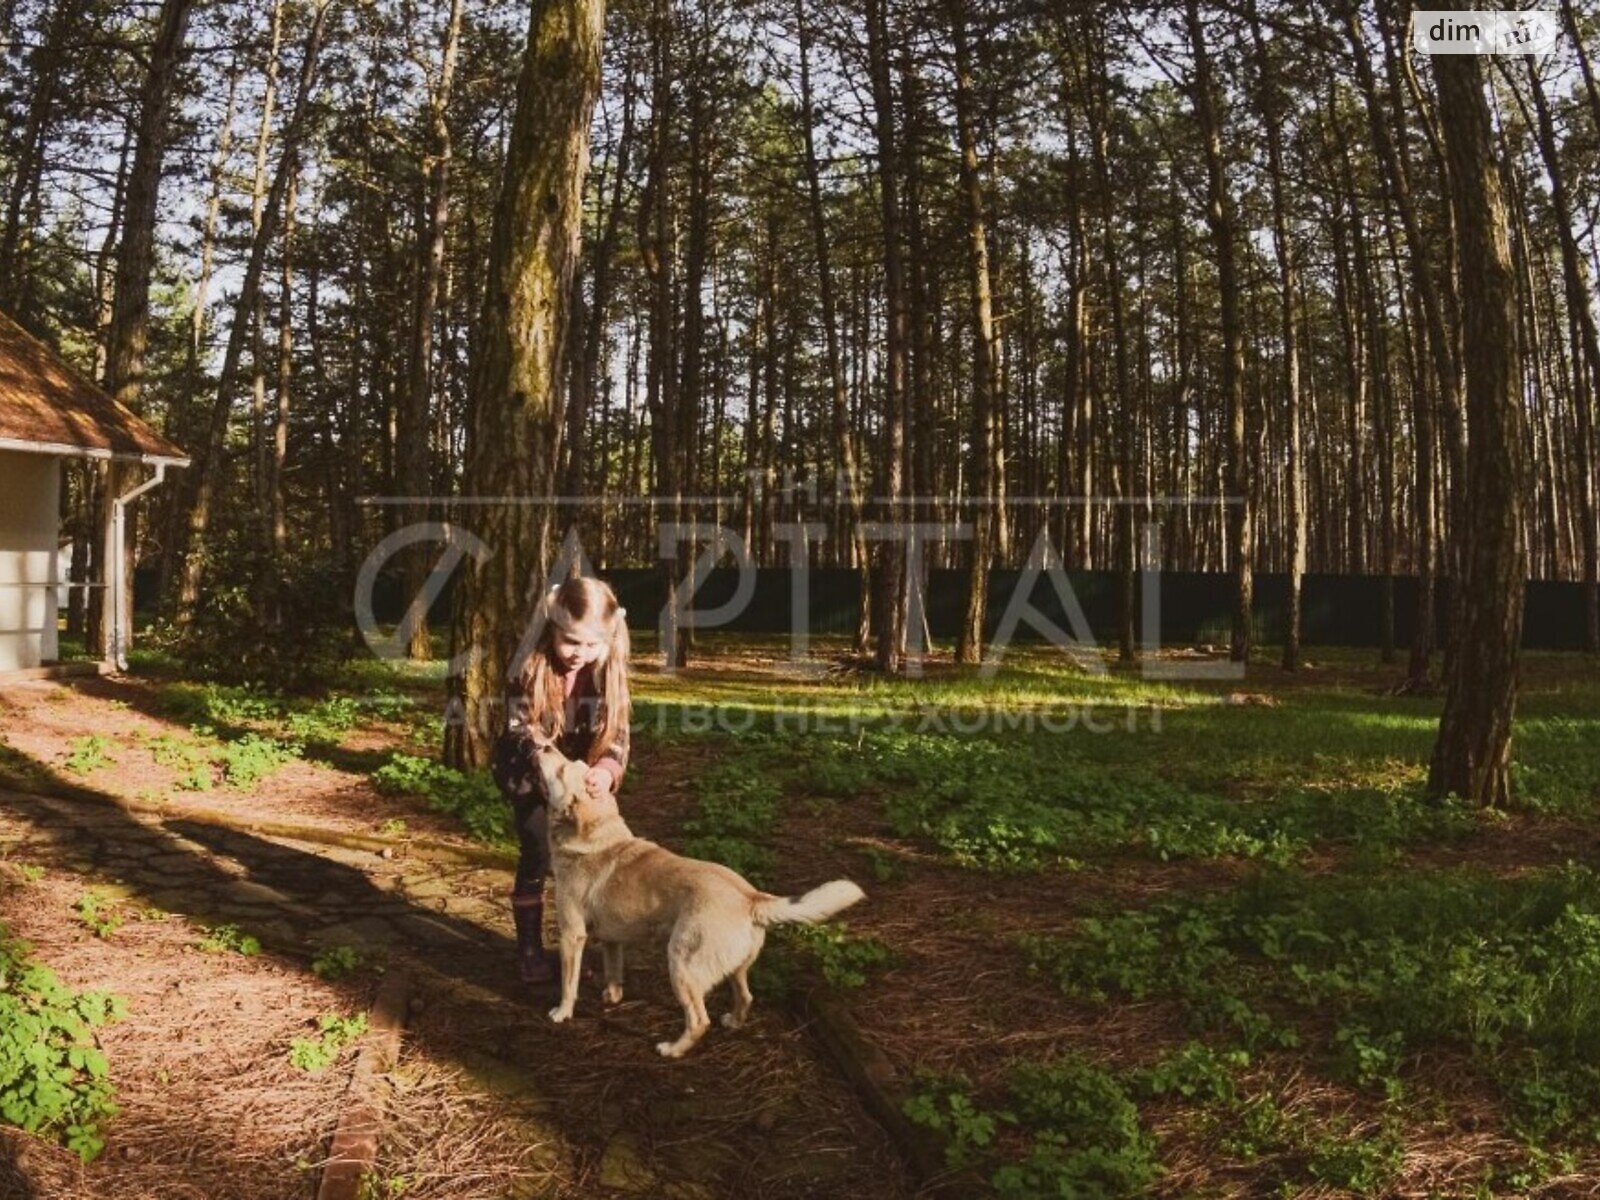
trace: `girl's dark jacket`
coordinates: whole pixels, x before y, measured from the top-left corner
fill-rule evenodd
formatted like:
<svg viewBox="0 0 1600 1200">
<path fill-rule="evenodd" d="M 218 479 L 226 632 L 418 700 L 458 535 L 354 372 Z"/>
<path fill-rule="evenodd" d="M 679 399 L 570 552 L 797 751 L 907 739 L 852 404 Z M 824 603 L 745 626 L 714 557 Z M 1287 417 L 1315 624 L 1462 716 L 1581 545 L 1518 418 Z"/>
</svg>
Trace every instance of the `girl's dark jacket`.
<svg viewBox="0 0 1600 1200">
<path fill-rule="evenodd" d="M 586 762 L 597 735 L 602 703 L 592 663 L 577 669 L 564 680 L 567 687 L 563 733 L 556 739 L 553 719 L 548 715 L 536 730 L 530 716 L 532 706 L 523 691 L 520 680 L 509 685 L 506 696 L 506 726 L 497 739 L 491 755 L 491 773 L 501 791 L 509 797 L 525 797 L 539 794 L 540 778 L 535 759 L 538 743 L 554 739 L 557 747 L 566 758 Z M 629 749 L 628 727 L 623 723 L 610 744 L 594 765 L 613 774 L 613 792 L 619 786 L 627 764 Z"/>
</svg>

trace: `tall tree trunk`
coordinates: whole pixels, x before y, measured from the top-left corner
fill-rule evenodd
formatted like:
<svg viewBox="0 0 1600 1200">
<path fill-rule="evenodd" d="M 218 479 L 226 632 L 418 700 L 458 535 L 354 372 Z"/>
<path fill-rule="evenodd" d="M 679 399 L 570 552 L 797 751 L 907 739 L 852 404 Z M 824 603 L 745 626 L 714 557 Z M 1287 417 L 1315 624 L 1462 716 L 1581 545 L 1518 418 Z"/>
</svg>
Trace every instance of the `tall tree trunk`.
<svg viewBox="0 0 1600 1200">
<path fill-rule="evenodd" d="M 178 71 L 182 58 L 192 0 L 164 0 L 141 94 L 133 162 L 128 181 L 110 328 L 107 340 L 105 390 L 132 411 L 139 412 L 148 337 L 150 280 L 154 263 L 157 204 Z M 133 614 L 132 593 L 134 538 L 124 539 L 123 577 L 128 583 L 120 598 L 122 609 L 113 619 L 108 609 L 99 629 L 98 657 L 124 649 Z M 109 463 L 102 502 L 109 517 L 111 505 L 138 476 L 139 467 L 121 463 Z M 122 631 L 123 647 L 110 644 L 113 622 Z M 101 594 L 107 607 L 117 600 L 109 586 Z M 110 545 L 100 558 L 109 567 Z"/>
<path fill-rule="evenodd" d="M 1284 184 L 1281 117 L 1275 64 L 1263 35 L 1256 0 L 1248 0 L 1247 7 L 1257 66 L 1260 92 L 1258 105 L 1265 118 L 1275 251 L 1280 293 L 1279 323 L 1284 362 L 1285 440 L 1287 447 L 1287 499 L 1289 599 L 1282 663 L 1285 670 L 1294 671 L 1299 667 L 1302 614 L 1302 578 L 1306 564 L 1305 476 L 1301 427 L 1300 367 L 1296 308 L 1297 277 Z"/>
<path fill-rule="evenodd" d="M 1078 500 L 1063 514 L 1063 543 L 1071 545 L 1071 565 L 1082 571 L 1093 567 L 1091 498 L 1094 487 L 1092 445 L 1093 397 L 1087 382 L 1086 365 L 1090 349 L 1088 308 L 1089 260 L 1082 199 L 1083 177 L 1076 130 L 1068 109 L 1068 225 L 1070 245 L 1065 270 L 1069 289 L 1065 335 L 1061 494 Z M 1066 105 L 1076 102 L 1064 96 Z"/>
<path fill-rule="evenodd" d="M 253 448 L 253 480 L 259 551 L 265 560 L 270 549 L 269 456 L 266 432 L 266 370 L 264 301 L 258 291 L 252 315 L 251 348 L 252 370 L 251 407 L 251 440 Z M 254 239 L 264 236 L 263 216 L 269 187 L 268 164 L 276 103 L 286 0 L 275 0 L 271 20 L 271 32 L 259 126 L 256 141 L 251 197 L 251 228 Z M 270 581 L 270 571 L 262 570 L 255 581 L 259 621 L 265 618 L 266 596 Z M 285 198 L 292 192 L 299 164 L 294 164 Z"/>
<path fill-rule="evenodd" d="M 930 220 L 923 163 L 924 147 L 932 129 L 921 68 L 909 46 L 902 45 L 897 61 L 906 115 L 904 165 L 908 268 L 908 317 L 911 326 L 907 402 L 907 453 L 908 493 L 914 500 L 907 513 L 922 523 L 939 523 L 944 520 L 936 478 L 935 446 L 937 425 L 937 341 L 934 323 L 936 262 L 928 247 Z M 909 574 L 914 564 L 908 564 L 908 585 L 926 599 L 929 574 L 939 544 L 935 543 L 919 556 L 914 577 Z M 907 602 L 907 640 L 914 639 L 921 652 L 933 649 L 924 603 L 920 622 L 912 628 Z"/>
<path fill-rule="evenodd" d="M 1458 252 L 1467 372 L 1468 474 L 1466 481 L 1466 529 L 1460 627 L 1427 785 L 1431 797 L 1456 795 L 1479 805 L 1503 806 L 1510 799 L 1510 749 L 1516 698 L 1526 572 L 1522 511 L 1525 459 L 1516 346 L 1516 289 L 1501 182 L 1496 166 L 1481 60 L 1473 55 L 1437 55 L 1433 59 L 1450 168 L 1451 195 L 1459 234 Z"/>
<path fill-rule="evenodd" d="M 1363 300 L 1371 366 L 1379 498 L 1380 635 L 1380 659 L 1385 665 L 1396 661 L 1395 594 L 1394 590 L 1397 497 L 1395 493 L 1395 467 L 1398 436 L 1393 382 L 1389 377 L 1389 353 L 1385 318 L 1387 303 L 1383 295 L 1384 279 L 1379 260 L 1374 250 L 1361 276 L 1365 287 Z"/>
<path fill-rule="evenodd" d="M 630 68 L 624 79 L 622 99 L 623 121 L 610 169 L 610 197 L 605 207 L 604 224 L 591 252 L 592 306 L 583 319 L 582 353 L 574 375 L 576 384 L 574 406 L 584 421 L 594 420 L 598 382 L 601 376 L 614 287 L 613 262 L 620 239 L 625 205 L 623 201 L 633 147 L 636 100 L 635 74 Z M 566 487 L 569 494 L 581 494 L 581 464 L 569 437 L 569 468 Z M 610 370 L 604 370 L 608 393 L 602 407 L 610 431 Z M 606 519 L 608 508 L 601 506 L 601 545 L 606 543 Z M 601 465 L 609 461 L 609 453 L 601 452 Z M 630 47 L 628 62 L 631 69 L 634 59 Z M 576 294 L 581 298 L 581 286 Z"/>
<path fill-rule="evenodd" d="M 1136 586 L 1135 499 L 1139 489 L 1135 450 L 1139 415 L 1130 369 L 1123 262 L 1116 221 L 1116 194 L 1111 181 L 1110 158 L 1111 126 L 1114 116 L 1110 95 L 1111 84 L 1104 50 L 1106 34 L 1102 25 L 1088 26 L 1085 55 L 1092 62 L 1082 85 L 1100 214 L 1100 256 L 1105 265 L 1115 391 L 1116 451 L 1114 529 L 1117 582 L 1117 623 L 1119 660 L 1130 663 L 1136 656 L 1135 625 Z"/>
<path fill-rule="evenodd" d="M 1171 176 L 1171 232 L 1173 252 L 1174 326 L 1175 355 L 1177 362 L 1175 373 L 1174 417 L 1178 467 L 1181 472 L 1181 491 L 1184 501 L 1181 517 L 1183 563 L 1187 569 L 1199 569 L 1194 533 L 1193 488 L 1193 464 L 1191 456 L 1190 411 L 1193 404 L 1193 356 L 1188 294 L 1187 243 L 1182 195 L 1177 183 L 1177 169 L 1174 163 Z"/>
<path fill-rule="evenodd" d="M 463 0 L 452 0 L 442 37 L 438 74 L 429 87 L 429 118 L 432 160 L 428 174 L 426 217 L 418 244 L 419 283 L 413 316 L 407 386 L 400 412 L 398 457 L 400 468 L 399 493 L 409 496 L 425 496 L 431 491 L 429 406 L 434 389 L 433 330 L 438 304 L 449 220 L 449 178 L 453 146 L 448 119 L 463 11 Z M 430 567 L 426 542 L 408 555 L 404 594 L 408 601 L 422 594 Z M 405 652 L 410 659 L 427 659 L 432 653 L 426 612 L 422 612 L 412 628 Z M 428 508 L 408 509 L 413 519 L 426 519 Z"/>
<path fill-rule="evenodd" d="M 646 406 L 649 412 L 653 507 L 650 514 L 658 522 L 678 523 L 681 516 L 682 477 L 679 445 L 677 346 L 675 334 L 675 240 L 673 231 L 671 157 L 674 104 L 672 84 L 674 11 L 668 0 L 654 0 L 651 18 L 653 71 L 651 147 L 647 181 L 638 209 L 640 256 L 649 283 L 650 321 Z M 665 606 L 666 624 L 662 632 L 664 647 L 673 646 L 674 658 L 665 666 L 682 666 L 686 660 L 686 645 L 677 624 L 677 607 L 670 603 Z M 675 550 L 662 551 L 658 545 L 654 553 L 665 594 L 670 596 L 680 577 Z"/>
<path fill-rule="evenodd" d="M 321 325 L 320 282 L 320 260 L 313 254 L 308 265 L 307 281 L 306 328 L 312 375 L 311 398 L 317 415 L 323 480 L 323 503 L 326 508 L 330 553 L 336 570 L 342 571 L 349 562 L 350 529 L 343 492 L 341 465 L 341 447 L 335 437 L 336 422 L 336 401 L 326 386 L 327 374 Z"/>
<path fill-rule="evenodd" d="M 1600 535 L 1596 521 L 1594 420 L 1593 407 L 1600 392 L 1600 342 L 1592 307 L 1593 293 L 1585 277 L 1584 263 L 1573 231 L 1571 200 L 1557 143 L 1551 110 L 1538 77 L 1537 61 L 1530 56 L 1526 61 L 1530 91 L 1537 116 L 1536 130 L 1542 158 L 1551 181 L 1551 202 L 1560 248 L 1567 305 L 1577 337 L 1573 350 L 1573 399 L 1577 420 L 1577 508 L 1581 529 L 1585 610 L 1584 651 L 1591 653 L 1600 652 Z"/>
<path fill-rule="evenodd" d="M 135 137 L 134 122 L 129 120 L 125 125 L 110 213 L 100 248 L 96 256 L 93 279 L 96 302 L 96 357 L 93 377 L 103 385 L 108 365 L 109 343 L 114 312 L 116 273 L 114 267 L 122 226 L 128 176 Z"/>
<path fill-rule="evenodd" d="M 1207 172 L 1207 221 L 1216 251 L 1223 345 L 1221 391 L 1227 406 L 1227 485 L 1232 565 L 1236 591 L 1230 652 L 1233 661 L 1247 661 L 1252 641 L 1253 588 L 1253 512 L 1244 391 L 1244 356 L 1234 210 L 1228 182 L 1210 56 L 1197 0 L 1187 0 L 1187 22 L 1194 63 L 1193 100 L 1203 145 Z"/>
<path fill-rule="evenodd" d="M 814 129 L 815 116 L 809 54 L 813 42 L 805 7 L 809 0 L 795 0 L 803 129 L 809 210 L 824 330 L 831 401 L 832 432 L 846 503 L 847 532 L 852 560 L 860 571 L 861 602 L 855 634 L 855 653 L 867 654 L 871 627 L 871 578 L 863 526 L 864 519 L 857 451 L 849 420 L 849 402 L 841 350 L 831 254 Z"/>
<path fill-rule="evenodd" d="M 1351 57 L 1368 111 L 1369 129 L 1383 168 L 1380 177 L 1386 198 L 1399 214 L 1405 237 L 1412 285 L 1424 318 L 1426 338 L 1432 358 L 1439 408 L 1442 412 L 1453 473 L 1451 512 L 1460 524 L 1460 509 L 1464 499 L 1463 487 L 1465 440 L 1460 418 L 1461 409 L 1459 373 L 1454 342 L 1447 327 L 1444 302 L 1428 260 L 1429 247 L 1437 242 L 1424 234 L 1411 190 L 1410 175 L 1404 150 L 1406 134 L 1402 109 L 1396 103 L 1387 114 L 1378 92 L 1370 51 L 1361 30 L 1357 0 L 1345 0 L 1344 16 Z M 1391 95 L 1397 99 L 1396 63 L 1391 44 L 1384 39 Z M 1465 544 L 1459 535 L 1454 542 L 1458 550 Z"/>
<path fill-rule="evenodd" d="M 107 346 L 106 390 L 117 400 L 137 412 L 139 407 L 149 326 L 149 288 L 155 253 L 155 222 L 163 162 L 170 129 L 174 92 L 193 0 L 164 0 L 141 94 L 133 163 L 128 180 L 121 239 L 117 256 L 116 287 Z"/>
<path fill-rule="evenodd" d="M 1340 281 L 1339 292 L 1340 322 L 1345 334 L 1345 367 L 1349 381 L 1348 444 L 1350 480 L 1347 503 L 1349 570 L 1355 574 L 1366 574 L 1369 568 L 1368 541 L 1370 522 L 1370 494 L 1367 449 L 1369 417 L 1369 380 L 1377 374 L 1370 369 L 1373 347 L 1362 320 L 1363 306 L 1369 291 L 1366 262 L 1368 241 L 1365 220 L 1348 154 L 1336 150 L 1342 184 L 1343 230 L 1348 233 L 1348 252 L 1337 233 Z"/>
<path fill-rule="evenodd" d="M 466 560 L 453 632 L 453 652 L 472 656 L 463 670 L 451 678 L 451 721 L 446 729 L 445 759 L 459 769 L 483 766 L 497 731 L 506 680 L 524 665 L 513 660 L 542 590 L 551 555 L 549 515 L 522 500 L 553 495 L 559 458 L 567 310 L 579 249 L 590 120 L 600 85 L 604 10 L 602 0 L 534 0 L 489 255 L 480 347 L 472 378 L 472 421 L 465 489 L 471 495 L 507 501 L 471 509 L 475 533 L 493 552 L 482 560 Z"/>
<path fill-rule="evenodd" d="M 882 225 L 886 310 L 884 465 L 881 497 L 887 524 L 897 526 L 901 519 L 906 407 L 906 377 L 909 334 L 901 229 L 901 153 L 890 61 L 889 0 L 868 0 L 866 16 Z M 904 578 L 905 556 L 900 542 L 887 538 L 880 546 L 877 592 L 873 610 L 878 619 L 876 661 L 880 671 L 897 675 L 904 669 L 906 582 Z"/>
<path fill-rule="evenodd" d="M 223 119 L 219 126 L 216 145 L 210 164 L 210 190 L 202 225 L 201 256 L 191 317 L 191 338 L 189 352 L 190 378 L 199 383 L 199 361 L 206 333 L 207 315 L 207 300 L 211 279 L 216 230 L 220 213 L 224 180 L 232 143 L 238 83 L 242 70 L 242 60 L 236 59 L 229 72 Z"/>
<path fill-rule="evenodd" d="M 684 73 L 687 168 L 687 233 L 683 267 L 682 330 L 674 440 L 678 450 L 679 492 L 699 494 L 699 456 L 705 439 L 700 435 L 700 418 L 705 409 L 706 339 L 705 287 L 712 245 L 711 210 L 715 111 L 708 93 L 710 68 L 706 57 L 710 38 L 710 5 L 701 9 L 702 26 L 689 40 L 689 57 Z M 680 639 L 679 655 L 685 654 L 693 637 L 692 627 Z M 692 508 L 684 517 L 693 525 L 696 519 Z"/>
<path fill-rule="evenodd" d="M 245 342 L 255 324 L 268 244 L 298 159 L 298 147 L 306 129 L 316 78 L 316 69 L 332 0 L 318 0 L 304 45 L 294 110 L 283 132 L 281 155 L 262 206 L 260 223 L 253 237 L 207 428 L 190 471 L 191 488 L 187 506 L 188 519 L 176 614 L 181 625 L 189 622 L 197 604 L 205 568 L 203 547 L 210 525 L 212 504 L 227 464 L 226 436 Z"/>
<path fill-rule="evenodd" d="M 974 530 L 967 605 L 956 648 L 956 661 L 975 664 L 982 658 L 988 598 L 988 577 L 996 542 L 996 392 L 998 372 L 995 329 L 992 314 L 990 265 L 985 198 L 979 174 L 972 90 L 972 67 L 964 0 L 953 0 L 949 7 L 949 25 L 955 51 L 954 98 L 960 158 L 960 178 L 966 219 L 974 335 L 972 457 L 974 466 L 972 488 Z"/>
<path fill-rule="evenodd" d="M 1592 115 L 1597 127 L 1600 127 L 1600 85 L 1596 81 L 1595 74 L 1578 23 L 1572 0 L 1559 0 L 1566 30 L 1569 34 L 1581 72 Z"/>
<path fill-rule="evenodd" d="M 281 563 L 287 550 L 287 516 L 284 479 L 287 457 L 289 416 L 293 386 L 293 304 L 294 240 L 296 219 L 297 183 L 292 175 L 285 197 L 280 262 L 280 283 L 276 404 L 274 416 L 269 465 L 269 489 L 271 528 L 271 548 L 274 564 Z"/>
</svg>

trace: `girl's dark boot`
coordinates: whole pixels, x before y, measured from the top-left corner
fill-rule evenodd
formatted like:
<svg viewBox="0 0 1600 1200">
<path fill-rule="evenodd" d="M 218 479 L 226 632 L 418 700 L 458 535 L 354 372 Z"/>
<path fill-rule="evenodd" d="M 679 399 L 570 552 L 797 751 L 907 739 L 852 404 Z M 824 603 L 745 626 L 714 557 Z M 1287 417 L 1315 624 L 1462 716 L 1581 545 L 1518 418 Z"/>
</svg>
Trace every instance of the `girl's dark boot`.
<svg viewBox="0 0 1600 1200">
<path fill-rule="evenodd" d="M 522 983 L 530 985 L 546 985 L 557 981 L 557 972 L 554 956 L 543 947 L 542 936 L 543 901 L 541 895 L 525 896 L 512 894 L 512 907 L 516 934 L 518 975 Z"/>
</svg>

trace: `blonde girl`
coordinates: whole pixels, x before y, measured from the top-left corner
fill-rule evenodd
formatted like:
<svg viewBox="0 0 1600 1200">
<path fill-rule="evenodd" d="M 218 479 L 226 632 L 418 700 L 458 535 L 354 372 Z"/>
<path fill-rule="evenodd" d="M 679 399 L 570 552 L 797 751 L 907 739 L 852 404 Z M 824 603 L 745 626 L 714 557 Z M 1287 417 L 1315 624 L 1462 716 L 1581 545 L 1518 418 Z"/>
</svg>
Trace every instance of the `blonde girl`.
<svg viewBox="0 0 1600 1200">
<path fill-rule="evenodd" d="M 547 592 L 536 615 L 537 639 L 523 663 L 514 667 L 508 684 L 506 725 L 494 747 L 490 770 L 512 808 L 519 840 L 519 860 L 511 898 L 517 936 L 517 962 L 520 979 L 531 984 L 553 982 L 556 964 L 541 944 L 542 888 L 549 861 L 546 799 L 535 760 L 538 745 L 552 741 L 566 757 L 590 764 L 586 782 L 591 792 L 617 791 L 628 763 L 630 708 L 628 681 L 629 640 L 624 611 L 610 587 L 596 579 L 574 576 Z"/>
</svg>

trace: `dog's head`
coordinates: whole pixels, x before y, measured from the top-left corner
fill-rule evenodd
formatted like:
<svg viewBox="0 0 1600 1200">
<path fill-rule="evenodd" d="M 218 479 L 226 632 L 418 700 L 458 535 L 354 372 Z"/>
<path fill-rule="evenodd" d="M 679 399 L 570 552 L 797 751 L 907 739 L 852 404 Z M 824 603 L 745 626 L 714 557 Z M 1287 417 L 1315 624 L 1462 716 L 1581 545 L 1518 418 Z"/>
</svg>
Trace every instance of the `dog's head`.
<svg viewBox="0 0 1600 1200">
<path fill-rule="evenodd" d="M 585 783 L 589 768 L 584 763 L 568 759 L 552 744 L 547 743 L 538 748 L 537 763 L 544 781 L 551 826 L 572 825 L 580 836 L 606 817 L 617 815 L 615 799 L 607 791 L 598 797 L 591 796 Z"/>
</svg>

